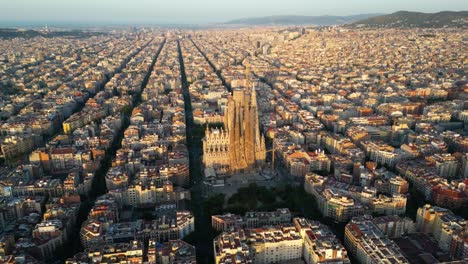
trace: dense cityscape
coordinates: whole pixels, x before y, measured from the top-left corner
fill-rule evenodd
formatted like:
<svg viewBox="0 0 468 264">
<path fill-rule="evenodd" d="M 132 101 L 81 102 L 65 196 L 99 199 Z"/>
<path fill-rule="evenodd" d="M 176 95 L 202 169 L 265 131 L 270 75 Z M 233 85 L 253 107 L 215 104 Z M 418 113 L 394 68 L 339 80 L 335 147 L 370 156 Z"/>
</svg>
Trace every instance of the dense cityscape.
<svg viewBox="0 0 468 264">
<path fill-rule="evenodd" d="M 51 29 L 43 28 L 40 36 L 0 38 L 0 263 L 214 263 L 218 264 L 249 263 L 468 263 L 468 103 L 467 56 L 468 32 L 467 28 L 379 28 L 335 26 L 262 26 L 189 29 L 130 27 L 79 36 L 49 36 Z"/>
</svg>

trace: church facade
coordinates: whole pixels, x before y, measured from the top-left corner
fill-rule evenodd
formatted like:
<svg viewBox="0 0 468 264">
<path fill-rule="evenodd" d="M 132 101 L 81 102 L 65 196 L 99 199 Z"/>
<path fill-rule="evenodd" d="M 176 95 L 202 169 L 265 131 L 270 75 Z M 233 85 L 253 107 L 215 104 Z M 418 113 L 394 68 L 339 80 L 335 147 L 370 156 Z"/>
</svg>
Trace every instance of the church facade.
<svg viewBox="0 0 468 264">
<path fill-rule="evenodd" d="M 224 128 L 207 129 L 203 141 L 203 163 L 205 168 L 210 167 L 217 169 L 224 169 L 232 173 L 239 173 L 252 172 L 264 165 L 266 156 L 265 138 L 260 132 L 259 125 L 257 101 L 255 87 L 250 90 L 237 89 L 229 96 L 226 108 L 224 112 Z"/>
</svg>

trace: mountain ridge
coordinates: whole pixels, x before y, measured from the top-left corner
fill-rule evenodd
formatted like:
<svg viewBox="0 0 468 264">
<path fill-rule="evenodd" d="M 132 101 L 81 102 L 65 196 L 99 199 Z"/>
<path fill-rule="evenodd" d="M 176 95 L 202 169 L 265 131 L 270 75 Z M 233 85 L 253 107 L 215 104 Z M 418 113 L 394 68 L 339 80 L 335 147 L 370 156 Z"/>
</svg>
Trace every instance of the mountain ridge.
<svg viewBox="0 0 468 264">
<path fill-rule="evenodd" d="M 399 28 L 410 28 L 414 27 L 429 28 L 456 27 L 468 27 L 468 11 L 444 11 L 433 13 L 429 13 L 406 11 L 398 11 L 391 14 L 377 16 L 368 18 L 350 23 L 346 26 L 351 28 L 360 27 L 376 27 Z"/>
<path fill-rule="evenodd" d="M 383 15 L 379 13 L 375 14 L 362 14 L 346 16 L 336 16 L 332 15 L 314 16 L 287 15 L 268 16 L 260 17 L 253 17 L 237 19 L 229 21 L 224 23 L 226 25 L 307 25 L 305 24 L 313 25 L 311 24 L 323 26 L 334 25 L 341 25 L 357 21 L 371 17 L 376 16 Z"/>
</svg>

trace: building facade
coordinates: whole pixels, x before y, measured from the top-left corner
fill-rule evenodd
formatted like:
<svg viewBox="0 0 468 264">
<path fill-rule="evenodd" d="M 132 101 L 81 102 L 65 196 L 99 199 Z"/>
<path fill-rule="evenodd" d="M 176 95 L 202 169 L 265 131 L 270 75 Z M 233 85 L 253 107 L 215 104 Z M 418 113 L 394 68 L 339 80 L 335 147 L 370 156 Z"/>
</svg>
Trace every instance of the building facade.
<svg viewBox="0 0 468 264">
<path fill-rule="evenodd" d="M 345 227 L 345 236 L 344 240 L 345 246 L 349 253 L 356 258 L 359 263 L 410 263 L 404 256 L 399 247 L 382 232 L 372 221 L 370 216 L 354 217 Z"/>
</svg>

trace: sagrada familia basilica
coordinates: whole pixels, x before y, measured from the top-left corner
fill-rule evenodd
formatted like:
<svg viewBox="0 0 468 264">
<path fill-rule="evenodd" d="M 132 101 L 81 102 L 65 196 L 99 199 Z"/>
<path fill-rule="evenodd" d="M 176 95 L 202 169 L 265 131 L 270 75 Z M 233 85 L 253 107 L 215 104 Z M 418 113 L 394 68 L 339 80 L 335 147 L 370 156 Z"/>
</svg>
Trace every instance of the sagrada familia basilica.
<svg viewBox="0 0 468 264">
<path fill-rule="evenodd" d="M 266 155 L 265 138 L 260 132 L 258 114 L 257 100 L 255 88 L 250 89 L 237 89 L 229 96 L 226 108 L 224 112 L 224 128 L 207 129 L 203 141 L 203 161 L 205 168 L 210 167 L 217 169 L 223 169 L 228 172 L 233 173 L 251 173 L 262 167 L 265 163 Z"/>
</svg>

